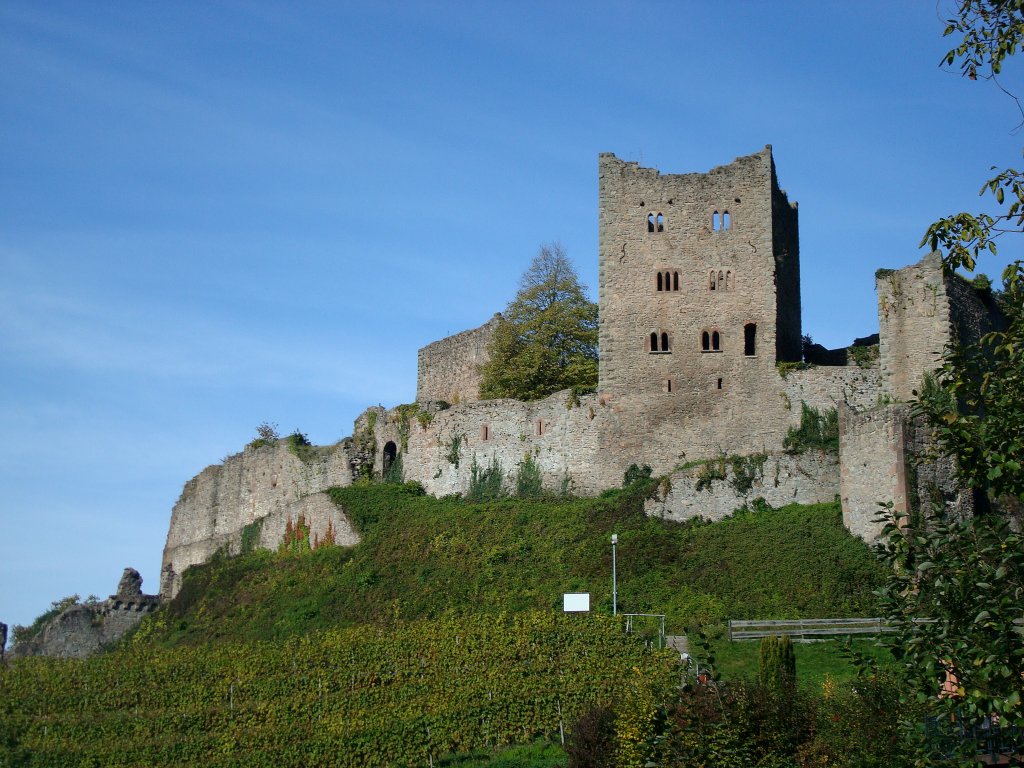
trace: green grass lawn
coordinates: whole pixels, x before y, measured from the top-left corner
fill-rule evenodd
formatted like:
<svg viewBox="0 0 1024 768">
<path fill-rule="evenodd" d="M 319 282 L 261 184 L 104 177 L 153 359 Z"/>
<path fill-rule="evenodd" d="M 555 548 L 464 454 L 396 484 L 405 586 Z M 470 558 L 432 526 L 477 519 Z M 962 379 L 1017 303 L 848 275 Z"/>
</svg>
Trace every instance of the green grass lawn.
<svg viewBox="0 0 1024 768">
<path fill-rule="evenodd" d="M 837 683 L 842 683 L 853 679 L 858 671 L 844 650 L 848 647 L 858 654 L 875 660 L 882 666 L 894 663 L 891 653 L 885 648 L 880 647 L 875 639 L 857 638 L 849 641 L 845 639 L 806 643 L 800 642 L 794 643 L 797 666 L 797 680 L 800 687 L 820 693 L 822 684 L 828 679 Z M 757 679 L 759 640 L 749 640 L 731 642 L 726 637 L 712 642 L 712 647 L 718 668 L 724 678 L 738 678 Z M 699 658 L 700 654 L 698 650 L 693 654 Z"/>
</svg>

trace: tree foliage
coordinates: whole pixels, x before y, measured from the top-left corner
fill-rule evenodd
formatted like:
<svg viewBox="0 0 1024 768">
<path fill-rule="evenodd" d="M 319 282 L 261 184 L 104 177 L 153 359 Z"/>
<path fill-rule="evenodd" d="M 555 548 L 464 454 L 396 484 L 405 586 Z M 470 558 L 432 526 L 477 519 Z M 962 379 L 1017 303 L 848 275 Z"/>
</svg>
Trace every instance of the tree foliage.
<svg viewBox="0 0 1024 768">
<path fill-rule="evenodd" d="M 934 428 L 942 449 L 957 460 L 959 480 L 982 501 L 973 517 L 957 521 L 927 514 L 913 526 L 909 518 L 888 512 L 882 557 L 891 569 L 888 584 L 879 593 L 887 614 L 899 627 L 886 640 L 902 663 L 908 696 L 949 723 L 952 716 L 961 728 L 981 727 L 997 714 L 1002 725 L 1024 725 L 1024 542 L 1002 515 L 991 512 L 986 501 L 1001 499 L 1004 510 L 1024 498 L 1024 262 L 1018 260 L 1004 269 L 1001 303 L 1007 325 L 987 333 L 974 343 L 956 343 L 947 349 L 936 377 L 922 385 L 915 408 Z M 1024 231 L 1024 174 L 1014 168 L 991 169 L 997 173 L 982 186 L 980 194 L 994 198 L 994 212 L 960 213 L 938 220 L 927 229 L 921 243 L 940 251 L 948 272 L 961 268 L 972 272 L 981 253 L 996 254 L 999 237 Z M 1024 41 L 1024 0 L 959 0 L 943 34 L 963 37 L 941 60 L 945 67 L 957 66 L 967 78 L 997 81 L 1006 59 L 1019 51 Z"/>
<path fill-rule="evenodd" d="M 561 245 L 553 244 L 542 247 L 521 279 L 519 290 L 503 314 L 488 348 L 489 360 L 483 367 L 480 394 L 485 399 L 508 397 L 523 400 L 535 400 L 567 388 L 592 388 L 597 384 L 598 318 L 597 305 L 586 298 L 585 291 Z"/>
<path fill-rule="evenodd" d="M 1004 725 L 1024 725 L 1024 542 L 1020 534 L 1012 532 L 1005 518 L 990 515 L 947 521 L 934 519 L 915 529 L 906 516 L 892 516 L 884 531 L 886 542 L 882 553 L 893 574 L 880 592 L 883 612 L 897 627 L 895 634 L 885 637 L 902 667 L 909 695 L 945 723 L 954 717 L 967 727 L 984 723 L 995 713 Z"/>
</svg>

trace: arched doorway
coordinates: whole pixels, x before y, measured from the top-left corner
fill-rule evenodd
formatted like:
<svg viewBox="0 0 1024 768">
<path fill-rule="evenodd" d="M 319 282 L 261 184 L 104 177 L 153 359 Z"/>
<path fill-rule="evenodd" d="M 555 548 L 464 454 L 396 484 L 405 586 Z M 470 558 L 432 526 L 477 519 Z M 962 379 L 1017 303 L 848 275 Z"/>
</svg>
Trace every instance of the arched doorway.
<svg viewBox="0 0 1024 768">
<path fill-rule="evenodd" d="M 389 441 L 384 445 L 382 456 L 382 474 L 387 474 L 393 463 L 397 455 L 397 446 L 394 441 Z"/>
</svg>

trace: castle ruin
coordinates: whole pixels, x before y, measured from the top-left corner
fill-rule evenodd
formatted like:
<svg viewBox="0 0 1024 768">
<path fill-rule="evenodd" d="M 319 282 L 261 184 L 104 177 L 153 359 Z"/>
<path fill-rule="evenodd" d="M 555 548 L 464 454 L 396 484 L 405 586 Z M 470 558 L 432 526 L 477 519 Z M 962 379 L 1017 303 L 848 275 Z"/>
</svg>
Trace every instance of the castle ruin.
<svg viewBox="0 0 1024 768">
<path fill-rule="evenodd" d="M 400 460 L 402 474 L 436 496 L 467 491 L 473 467 L 498 467 L 510 481 L 527 455 L 540 467 L 545 487 L 590 495 L 621 484 L 624 471 L 635 462 L 667 478 L 662 493 L 648 504 L 648 513 L 679 520 L 699 516 L 716 520 L 758 496 L 772 504 L 824 502 L 841 496 L 846 527 L 870 542 L 878 537 L 877 502 L 890 500 L 903 512 L 923 493 L 957 510 L 969 503 L 956 492 L 950 467 L 908 472 L 929 438 L 922 425 L 914 426 L 903 405 L 952 340 L 978 337 L 994 309 L 963 279 L 947 273 L 936 253 L 901 271 L 880 270 L 878 276 L 879 357 L 848 361 L 845 353 L 828 358 L 849 364 L 801 367 L 801 337 L 798 210 L 780 187 L 769 147 L 705 173 L 667 174 L 603 153 L 599 158 L 599 386 L 594 394 L 557 393 L 539 401 L 479 400 L 479 371 L 499 315 L 480 327 L 429 344 L 418 352 L 417 404 L 390 409 L 370 408 L 356 420 L 354 436 L 300 458 L 282 444 L 252 447 L 190 480 L 173 511 L 163 562 L 161 594 L 173 597 L 186 567 L 208 560 L 219 547 L 238 553 L 245 537 L 274 548 L 287 521 L 303 514 L 317 532 L 329 525 L 343 532 L 338 543 L 354 543 L 358 536 L 323 492 L 332 485 L 346 485 L 365 473 L 384 475 Z M 782 449 L 788 430 L 799 425 L 803 404 L 820 410 L 839 409 L 839 456 L 813 451 L 793 456 Z M 699 472 L 715 461 L 722 469 L 710 484 Z"/>
</svg>

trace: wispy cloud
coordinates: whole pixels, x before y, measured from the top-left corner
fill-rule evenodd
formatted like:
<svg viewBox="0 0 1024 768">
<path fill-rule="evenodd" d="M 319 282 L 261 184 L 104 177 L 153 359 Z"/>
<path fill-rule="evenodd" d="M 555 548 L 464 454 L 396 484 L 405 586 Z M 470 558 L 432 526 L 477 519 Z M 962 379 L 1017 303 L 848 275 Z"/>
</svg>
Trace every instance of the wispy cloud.
<svg viewBox="0 0 1024 768">
<path fill-rule="evenodd" d="M 408 365 L 394 349 L 366 335 L 334 333 L 328 328 L 311 328 L 297 338 L 293 327 L 275 328 L 272 317 L 254 323 L 244 316 L 220 316 L 189 304 L 185 296 L 180 303 L 151 297 L 137 298 L 112 290 L 108 293 L 79 290 L 58 278 L 45 279 L 38 269 L 25 269 L 27 261 L 1 254 L 0 267 L 6 277 L 0 286 L 0 343 L 8 375 L 25 366 L 73 374 L 133 376 L 143 380 L 179 381 L 183 386 L 215 388 L 281 389 L 321 393 L 376 401 L 398 393 L 392 372 Z"/>
</svg>

